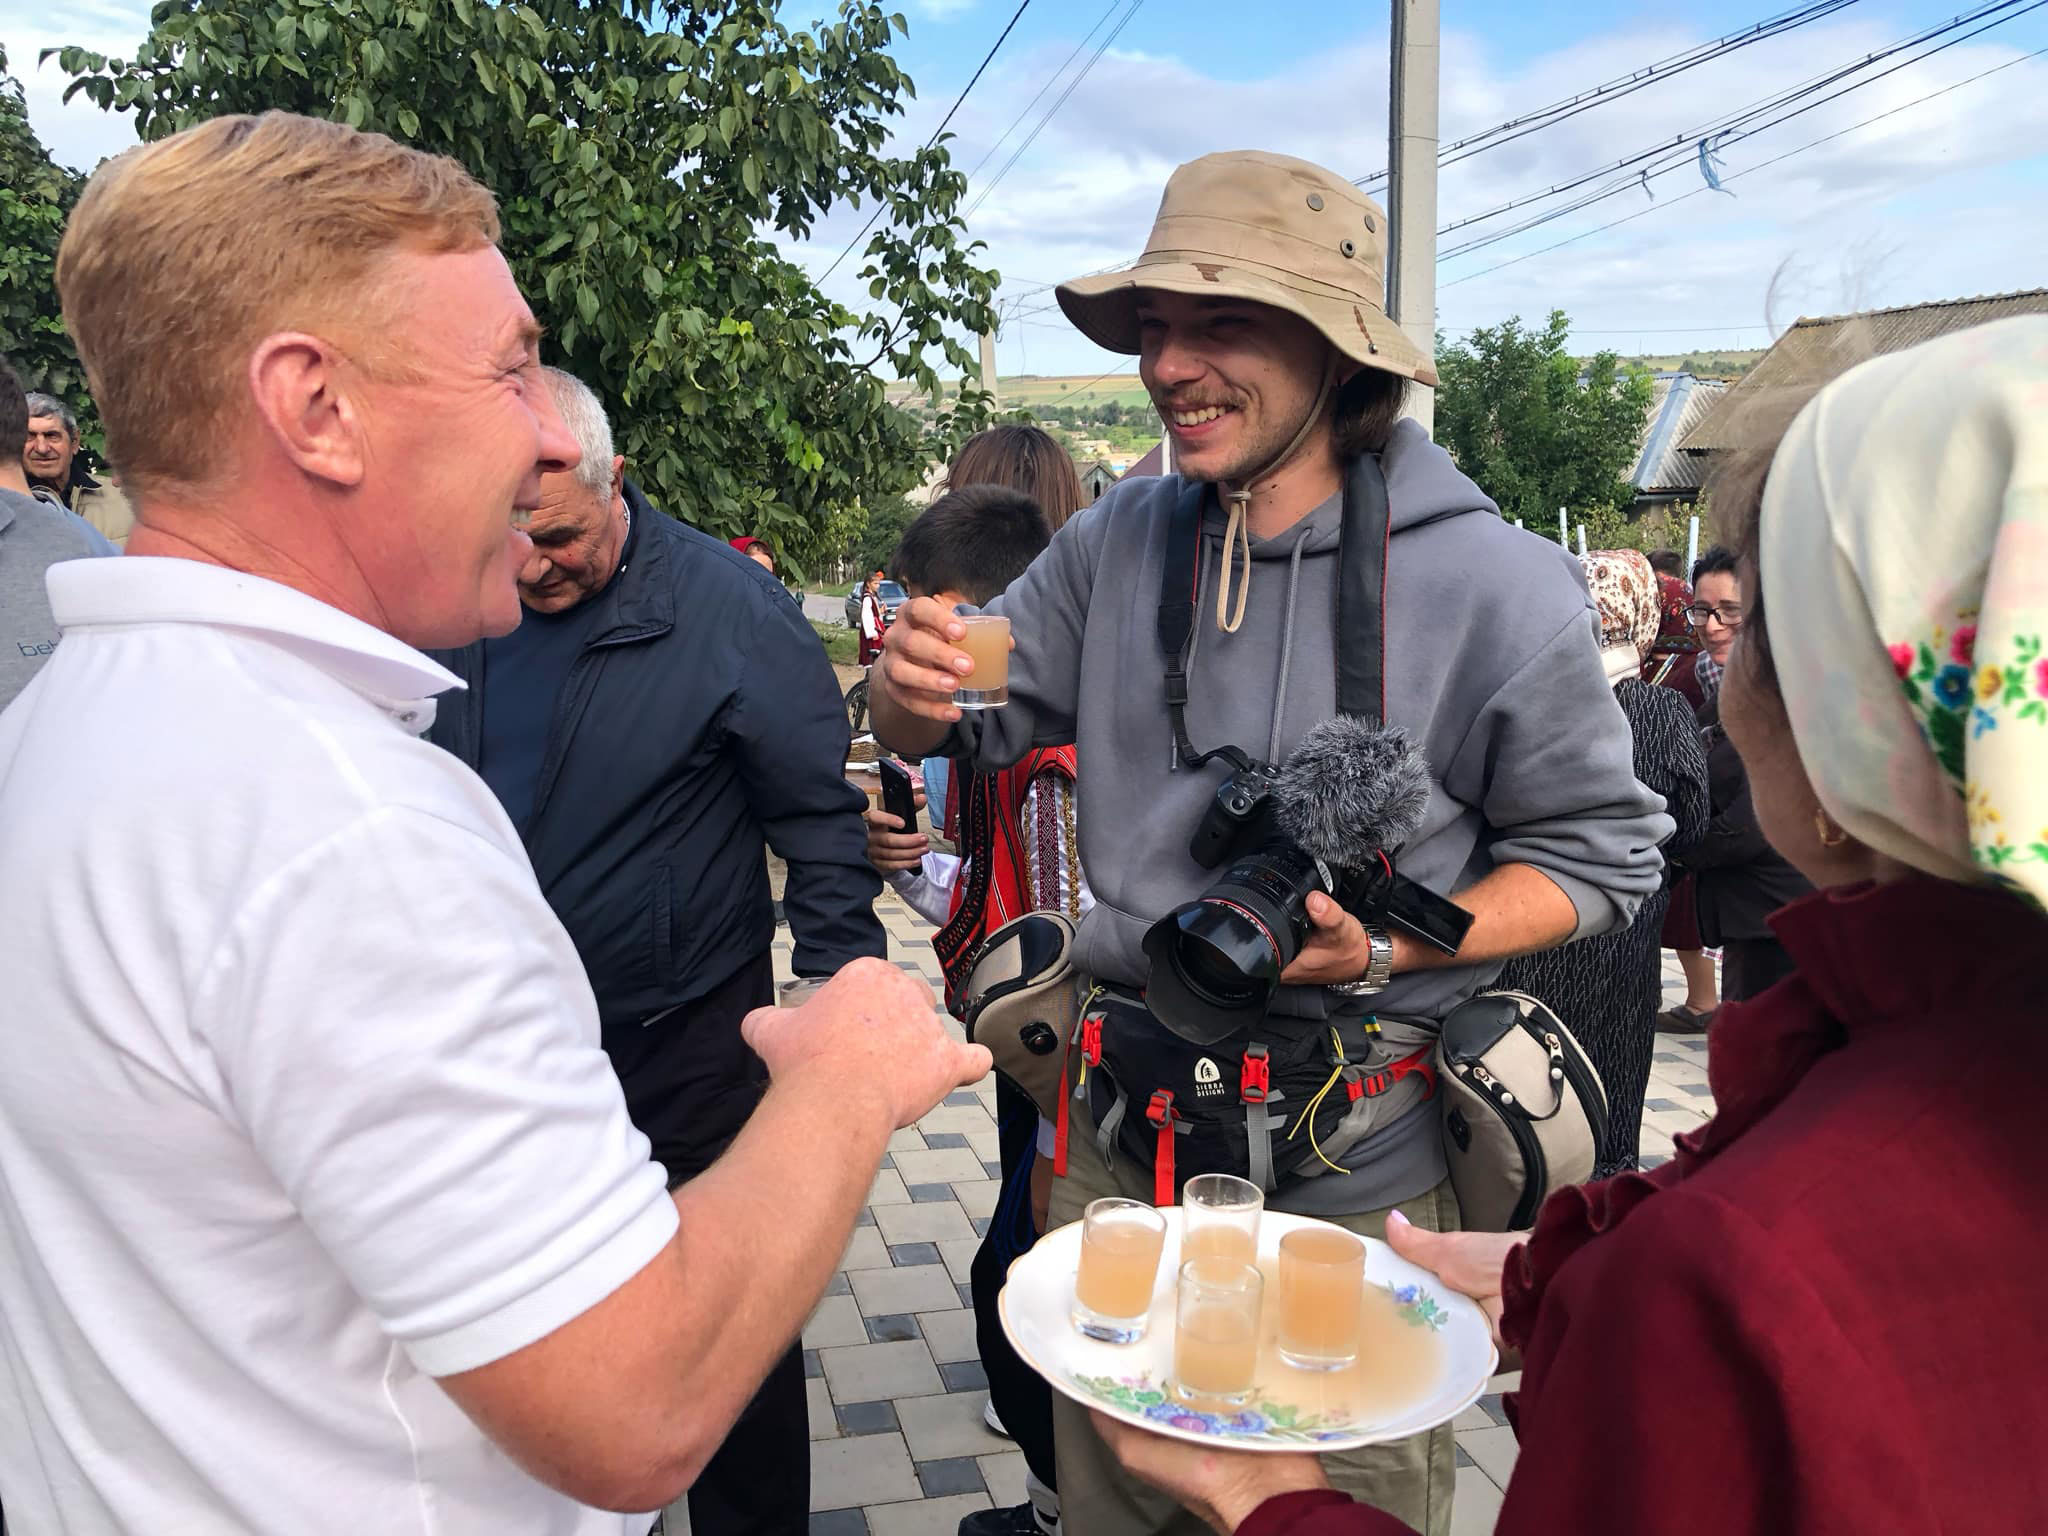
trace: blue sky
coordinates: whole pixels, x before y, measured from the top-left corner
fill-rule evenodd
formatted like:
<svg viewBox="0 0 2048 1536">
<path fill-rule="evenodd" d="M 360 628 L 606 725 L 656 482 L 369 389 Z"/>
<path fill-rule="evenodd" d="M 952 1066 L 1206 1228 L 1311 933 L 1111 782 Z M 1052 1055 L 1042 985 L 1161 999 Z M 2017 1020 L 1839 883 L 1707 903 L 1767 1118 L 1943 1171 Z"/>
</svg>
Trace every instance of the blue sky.
<svg viewBox="0 0 2048 1536">
<path fill-rule="evenodd" d="M 1656 206 L 1636 191 L 1440 267 L 1438 324 L 1449 333 L 1562 306 L 1572 316 L 1580 349 L 1660 350 L 1761 345 L 1797 315 L 2048 285 L 2048 57 L 2029 60 L 1915 106 L 1915 99 L 2048 45 L 2045 8 L 1727 151 L 1726 175 L 1895 107 L 1896 115 L 1733 183 L 1734 197 L 1703 193 L 1690 169 L 1660 180 Z M 1176 163 L 1218 149 L 1255 147 L 1297 154 L 1356 176 L 1385 165 L 1386 13 L 1382 5 L 1340 8 L 1307 0 L 1182 0 L 1172 7 L 1150 0 L 974 216 L 969 227 L 1005 275 L 1002 371 L 1089 374 L 1125 366 L 1067 328 L 1041 284 L 1126 259 L 1140 249 L 1165 178 Z M 1614 160 L 1957 13 L 1969 0 L 1861 0 L 1844 11 L 1444 172 L 1439 197 L 1446 222 Z M 1790 7 L 1791 0 L 1751 0 L 1751 6 L 1445 0 L 1442 117 L 1447 141 Z M 31 114 L 47 142 L 71 162 L 88 164 L 131 138 L 124 119 L 109 121 L 85 104 L 57 107 L 62 79 L 32 67 L 37 48 L 66 40 L 126 50 L 143 34 L 148 7 L 139 0 L 0 1 L 0 38 L 29 84 Z M 1111 0 L 1035 0 L 955 121 L 957 164 L 975 166 L 1106 13 Z M 920 140 L 938 120 L 1015 7 L 1015 0 L 902 0 L 912 31 L 897 52 L 921 92 L 900 133 Z M 866 218 L 850 210 L 829 216 L 794 258 L 821 272 Z M 1538 249 L 1644 208 L 1644 216 L 1541 256 Z M 851 303 L 865 298 L 852 261 L 829 284 Z M 1015 146 L 1014 137 L 973 183 L 976 196 Z"/>
</svg>

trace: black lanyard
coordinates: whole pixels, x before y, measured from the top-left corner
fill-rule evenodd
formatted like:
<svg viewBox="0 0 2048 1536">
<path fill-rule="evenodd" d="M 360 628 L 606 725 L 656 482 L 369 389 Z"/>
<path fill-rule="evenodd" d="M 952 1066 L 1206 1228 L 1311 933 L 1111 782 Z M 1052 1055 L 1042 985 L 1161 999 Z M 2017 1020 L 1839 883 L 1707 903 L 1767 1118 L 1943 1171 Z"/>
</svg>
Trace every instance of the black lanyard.
<svg viewBox="0 0 2048 1536">
<path fill-rule="evenodd" d="M 1384 718 L 1385 583 L 1391 522 L 1384 477 L 1377 454 L 1354 458 L 1346 467 L 1335 619 L 1337 699 L 1339 713 L 1378 722 Z M 1189 694 L 1185 655 L 1193 632 L 1199 598 L 1201 533 L 1207 482 L 1190 482 L 1184 488 L 1169 523 L 1157 625 L 1159 642 L 1166 658 L 1165 692 L 1179 765 L 1193 769 L 1220 757 L 1240 771 L 1252 765 L 1250 757 L 1233 745 L 1198 754 L 1189 738 L 1184 717 Z"/>
</svg>

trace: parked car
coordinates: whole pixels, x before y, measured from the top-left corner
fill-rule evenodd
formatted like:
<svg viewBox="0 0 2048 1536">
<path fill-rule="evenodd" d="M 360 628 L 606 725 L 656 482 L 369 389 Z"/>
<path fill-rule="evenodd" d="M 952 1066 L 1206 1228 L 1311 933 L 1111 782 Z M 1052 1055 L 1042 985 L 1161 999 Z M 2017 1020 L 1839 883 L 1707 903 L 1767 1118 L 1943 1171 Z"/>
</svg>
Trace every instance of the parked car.
<svg viewBox="0 0 2048 1536">
<path fill-rule="evenodd" d="M 878 593 L 883 605 L 885 624 L 893 623 L 899 606 L 907 599 L 907 594 L 899 584 L 891 579 L 885 579 L 879 584 Z M 861 589 L 858 584 L 849 593 L 845 600 L 845 612 L 847 627 L 858 631 L 860 622 Z"/>
</svg>

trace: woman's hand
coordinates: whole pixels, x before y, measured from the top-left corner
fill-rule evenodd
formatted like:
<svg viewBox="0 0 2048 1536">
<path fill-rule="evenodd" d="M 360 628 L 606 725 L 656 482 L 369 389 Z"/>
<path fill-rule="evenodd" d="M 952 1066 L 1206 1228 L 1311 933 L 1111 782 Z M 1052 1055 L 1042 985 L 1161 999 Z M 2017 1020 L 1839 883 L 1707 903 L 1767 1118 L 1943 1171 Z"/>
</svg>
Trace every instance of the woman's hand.
<svg viewBox="0 0 2048 1536">
<path fill-rule="evenodd" d="M 1266 1500 L 1285 1493 L 1329 1487 L 1320 1462 L 1315 1456 L 1226 1450 L 1166 1437 L 1122 1423 L 1097 1412 L 1091 1414 L 1095 1427 L 1128 1471 L 1169 1495 L 1224 1536 L 1229 1535 Z"/>
<path fill-rule="evenodd" d="M 1434 1273 L 1444 1284 L 1476 1301 L 1487 1316 L 1494 1341 L 1503 1358 L 1502 1370 L 1513 1368 L 1506 1362 L 1510 1352 L 1500 1337 L 1504 1265 L 1510 1252 L 1526 1240 L 1526 1233 L 1435 1233 L 1418 1228 L 1397 1211 L 1388 1214 L 1385 1239 L 1399 1256 Z"/>
<path fill-rule="evenodd" d="M 867 829 L 867 858 L 876 870 L 885 875 L 900 872 L 914 872 L 920 869 L 923 856 L 931 848 L 927 836 L 913 827 L 905 830 L 899 817 L 871 806 L 862 813 Z M 920 789 L 915 791 L 914 805 L 921 810 L 927 803 L 926 794 Z"/>
</svg>

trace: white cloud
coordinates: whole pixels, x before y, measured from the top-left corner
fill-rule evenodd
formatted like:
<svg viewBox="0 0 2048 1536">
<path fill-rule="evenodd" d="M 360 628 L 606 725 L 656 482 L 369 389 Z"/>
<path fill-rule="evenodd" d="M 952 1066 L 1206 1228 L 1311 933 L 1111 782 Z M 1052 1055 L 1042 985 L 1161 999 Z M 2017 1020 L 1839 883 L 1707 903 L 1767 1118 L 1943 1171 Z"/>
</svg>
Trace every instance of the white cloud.
<svg viewBox="0 0 2048 1536">
<path fill-rule="evenodd" d="M 65 105 L 62 96 L 70 81 L 54 58 L 39 64 L 41 50 L 75 44 L 103 54 L 130 54 L 148 30 L 148 5 L 128 0 L 77 0 L 59 9 L 22 0 L 0 0 L 0 41 L 8 55 L 10 70 L 22 83 L 32 126 L 52 154 L 63 163 L 85 170 L 136 142 L 132 115 L 104 113 L 81 95 Z"/>
<path fill-rule="evenodd" d="M 1656 180 L 1657 204 L 1633 191 L 1441 267 L 1438 323 L 1450 332 L 1561 306 L 1581 329 L 1580 345 L 1661 351 L 1682 343 L 1758 346 L 1796 315 L 2037 285 L 2048 220 L 2040 157 L 2048 141 L 2048 61 L 2026 62 L 1918 106 L 1914 100 L 2021 54 L 1997 33 L 1955 47 L 1723 152 L 1733 197 L 1688 194 L 1702 184 L 1692 165 Z M 1256 146 L 1305 157 L 1354 176 L 1384 167 L 1387 62 L 1383 30 L 1313 52 L 1271 79 L 1217 80 L 1164 53 L 1111 50 L 994 192 L 970 225 L 1025 311 L 1007 326 L 999 350 L 1004 371 L 1096 372 L 1116 362 L 1070 330 L 1037 285 L 1128 259 L 1141 248 L 1163 185 L 1175 164 L 1215 150 Z M 1439 191 L 1445 224 L 1604 165 L 1897 40 L 1910 23 L 1865 20 L 1817 25 L 1675 78 L 1445 170 Z M 1444 37 L 1443 138 L 1449 141 L 1702 41 L 1704 36 L 1662 25 L 1584 39 L 1540 56 L 1501 60 L 1482 37 L 1452 31 Z M 1066 56 L 1072 41 L 1023 54 L 989 72 L 954 123 L 956 163 L 972 167 Z M 1483 269 L 1648 207 L 1653 211 L 1616 229 L 1479 277 Z M 1896 107 L 1899 114 L 1746 177 L 1744 168 Z M 814 248 L 835 255 L 864 219 L 835 215 L 820 228 Z M 944 104 L 922 101 L 901 136 L 921 140 Z M 1016 146 L 1014 137 L 977 180 L 973 195 Z M 1464 239 L 1514 222 L 1505 218 L 1462 233 Z"/>
<path fill-rule="evenodd" d="M 929 19 L 940 22 L 950 21 L 975 10 L 979 0 L 915 0 L 915 8 L 919 14 Z"/>
</svg>

